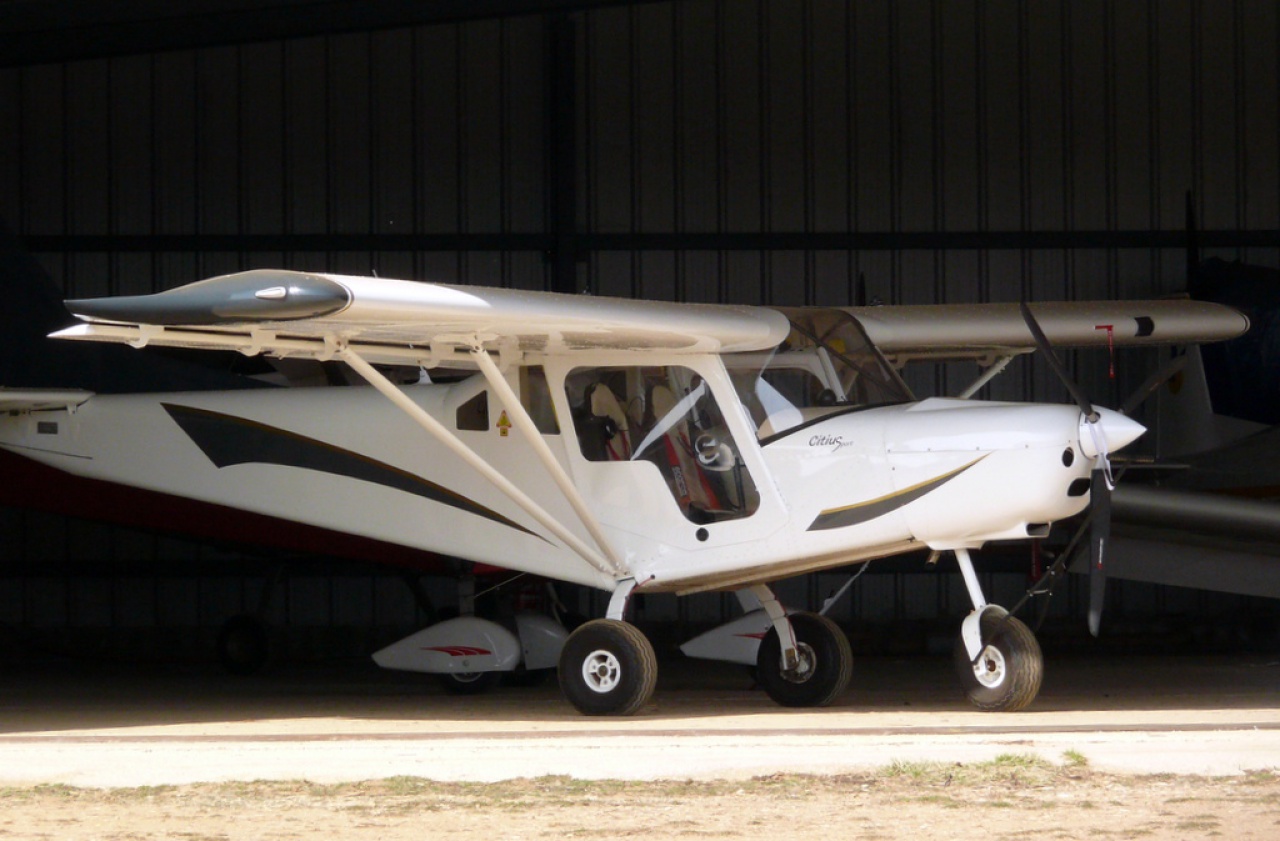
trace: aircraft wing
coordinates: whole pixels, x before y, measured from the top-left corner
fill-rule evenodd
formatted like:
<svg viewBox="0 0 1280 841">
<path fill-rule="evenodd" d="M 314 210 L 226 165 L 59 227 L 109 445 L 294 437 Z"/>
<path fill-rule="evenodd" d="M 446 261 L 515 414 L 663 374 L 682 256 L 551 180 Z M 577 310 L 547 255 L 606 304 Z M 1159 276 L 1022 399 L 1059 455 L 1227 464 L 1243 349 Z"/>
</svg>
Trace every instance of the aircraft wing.
<svg viewBox="0 0 1280 841">
<path fill-rule="evenodd" d="M 0 388 L 0 412 L 48 410 L 53 409 L 70 409 L 84 403 L 93 396 L 93 392 L 74 389 L 16 389 Z"/>
<path fill-rule="evenodd" d="M 990 303 L 857 307 L 843 308 L 861 323 L 869 338 L 884 354 L 899 363 L 915 359 L 954 360 L 986 360 L 1031 352 L 1037 349 L 1016 303 Z M 1048 302 L 1028 305 L 1051 343 L 1058 348 L 1109 347 L 1199 343 L 1234 338 L 1248 331 L 1249 319 L 1232 308 L 1188 299 L 1161 300 Z"/>
<path fill-rule="evenodd" d="M 54 334 L 63 338 L 174 346 L 236 349 L 248 353 L 328 358 L 334 341 L 346 342 L 370 362 L 416 362 L 431 356 L 433 345 L 452 347 L 479 342 L 493 349 L 509 346 L 528 351 L 627 349 L 658 349 L 670 352 L 724 352 L 773 348 L 784 340 L 791 329 L 782 313 L 765 307 L 667 303 L 276 270 L 256 270 L 209 279 L 152 295 L 67 301 L 67 308 L 86 322 Z"/>
<path fill-rule="evenodd" d="M 1113 491 L 1112 536 L 1108 544 L 1106 565 L 1108 577 L 1254 596 L 1280 598 L 1280 565 L 1276 559 L 1280 548 L 1280 504 L 1275 501 L 1143 485 L 1124 481 Z M 1088 561 L 1086 552 L 1072 570 L 1085 573 Z"/>
<path fill-rule="evenodd" d="M 152 295 L 67 301 L 67 308 L 85 322 L 54 334 L 63 338 L 188 347 L 227 348 L 246 352 L 328 359 L 343 341 L 371 362 L 416 363 L 441 356 L 432 351 L 480 342 L 491 349 L 507 346 L 530 351 L 650 349 L 672 352 L 727 352 L 772 349 L 786 339 L 790 329 L 782 310 L 769 307 L 670 303 L 276 270 L 256 270 L 212 278 Z M 887 306 L 842 308 L 862 324 L 872 342 L 896 362 L 918 359 L 990 359 L 1030 352 L 1036 347 L 1015 303 Z M 1031 307 L 1051 343 L 1060 347 L 1148 345 L 1213 341 L 1239 336 L 1248 328 L 1248 319 L 1230 307 L 1188 300 L 1037 303 Z"/>
</svg>

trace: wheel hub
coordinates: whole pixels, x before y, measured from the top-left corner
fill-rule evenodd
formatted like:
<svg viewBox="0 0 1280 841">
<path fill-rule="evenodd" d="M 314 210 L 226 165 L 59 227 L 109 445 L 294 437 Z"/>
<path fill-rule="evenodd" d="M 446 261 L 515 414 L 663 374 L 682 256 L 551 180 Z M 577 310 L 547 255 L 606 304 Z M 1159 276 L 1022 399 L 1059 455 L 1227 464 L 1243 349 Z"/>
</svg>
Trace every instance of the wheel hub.
<svg viewBox="0 0 1280 841">
<path fill-rule="evenodd" d="M 1002 653 L 996 648 L 988 645 L 982 652 L 973 667 L 976 679 L 982 685 L 989 688 L 1000 686 L 1005 681 L 1007 674 L 1007 663 Z"/>
<path fill-rule="evenodd" d="M 582 674 L 585 685 L 593 691 L 601 694 L 608 693 L 618 686 L 621 679 L 621 666 L 616 656 L 610 651 L 599 649 L 592 652 L 584 659 L 582 667 Z"/>
<path fill-rule="evenodd" d="M 816 657 L 813 647 L 806 643 L 801 642 L 796 645 L 797 659 L 797 664 L 794 669 L 783 669 L 780 674 L 786 681 L 798 684 L 805 683 L 813 676 L 816 665 Z"/>
</svg>

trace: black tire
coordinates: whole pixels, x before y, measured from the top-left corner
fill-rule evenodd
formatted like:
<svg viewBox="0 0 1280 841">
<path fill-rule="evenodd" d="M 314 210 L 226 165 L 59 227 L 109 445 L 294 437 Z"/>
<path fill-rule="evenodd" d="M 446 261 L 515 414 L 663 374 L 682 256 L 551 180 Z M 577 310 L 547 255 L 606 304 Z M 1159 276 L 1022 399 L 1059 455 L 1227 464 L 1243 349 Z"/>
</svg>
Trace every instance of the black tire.
<svg viewBox="0 0 1280 841">
<path fill-rule="evenodd" d="M 270 641 L 266 625 L 255 616 L 245 614 L 233 617 L 224 624 L 217 639 L 217 655 L 224 668 L 231 674 L 245 676 L 259 673 L 265 668 L 270 656 Z"/>
<path fill-rule="evenodd" d="M 438 674 L 438 681 L 444 690 L 450 694 L 457 695 L 476 695 L 485 693 L 498 684 L 503 673 L 495 670 L 485 672 L 447 673 Z"/>
<path fill-rule="evenodd" d="M 757 656 L 757 679 L 768 695 L 780 705 L 790 707 L 816 707 L 830 705 L 847 687 L 852 675 L 852 653 L 847 637 L 835 623 L 820 614 L 792 613 L 789 618 L 797 640 L 801 661 L 800 667 L 791 673 L 782 671 L 781 646 L 776 628 L 771 628 L 762 641 Z"/>
<path fill-rule="evenodd" d="M 650 699 L 656 684 L 657 672 L 656 656 L 650 642 L 635 626 L 618 620 L 600 619 L 585 623 L 566 639 L 559 662 L 559 682 L 566 699 L 580 712 L 587 715 L 632 715 Z"/>
<path fill-rule="evenodd" d="M 1007 618 L 998 612 L 985 614 L 980 621 L 981 637 L 986 646 L 977 664 L 972 663 L 962 639 L 958 639 L 954 657 L 957 673 L 968 698 L 977 708 L 986 711 L 1011 712 L 1024 709 L 1037 697 L 1043 679 L 1043 655 L 1033 632 L 1017 618 Z"/>
</svg>

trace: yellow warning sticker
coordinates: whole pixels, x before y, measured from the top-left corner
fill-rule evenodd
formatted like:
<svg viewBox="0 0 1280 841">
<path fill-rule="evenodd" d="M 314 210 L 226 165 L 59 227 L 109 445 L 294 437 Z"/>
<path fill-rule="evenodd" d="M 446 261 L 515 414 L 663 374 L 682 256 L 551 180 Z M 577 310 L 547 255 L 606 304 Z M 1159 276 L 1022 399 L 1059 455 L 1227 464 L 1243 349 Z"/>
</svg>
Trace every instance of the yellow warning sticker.
<svg viewBox="0 0 1280 841">
<path fill-rule="evenodd" d="M 505 410 L 504 410 L 498 419 L 497 426 L 500 432 L 500 437 L 508 437 L 512 424 Z"/>
</svg>

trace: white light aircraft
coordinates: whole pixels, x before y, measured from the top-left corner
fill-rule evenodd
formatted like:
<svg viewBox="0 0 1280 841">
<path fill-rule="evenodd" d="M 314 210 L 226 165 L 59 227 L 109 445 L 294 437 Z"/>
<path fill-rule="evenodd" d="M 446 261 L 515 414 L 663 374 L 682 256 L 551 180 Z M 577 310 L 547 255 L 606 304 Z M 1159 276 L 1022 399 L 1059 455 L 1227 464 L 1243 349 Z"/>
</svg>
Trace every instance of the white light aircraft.
<svg viewBox="0 0 1280 841">
<path fill-rule="evenodd" d="M 188 348 L 233 349 L 249 355 L 345 362 L 373 388 L 290 388 L 133 395 L 0 391 L 0 447 L 60 470 L 575 583 L 611 592 L 606 616 L 586 623 L 562 640 L 543 625 L 529 631 L 552 641 L 534 648 L 537 659 L 557 649 L 560 685 L 569 701 L 585 714 L 632 714 L 648 701 L 657 679 L 654 649 L 625 616 L 634 593 L 748 590 L 759 602 L 770 627 L 758 650 L 758 678 L 772 699 L 789 706 L 829 705 L 851 680 L 852 657 L 846 636 L 825 616 L 784 609 L 768 585 L 780 579 L 925 548 L 955 553 L 974 609 L 962 624 L 963 681 L 971 701 L 985 709 L 1012 710 L 1032 702 L 1040 686 L 1043 659 L 1031 630 L 985 599 L 968 552 L 989 541 L 1036 537 L 1089 504 L 1091 472 L 1142 432 L 1141 426 L 1116 412 L 1091 407 L 914 398 L 887 358 L 970 358 L 988 366 L 966 398 L 1016 355 L 1034 350 L 1037 323 L 1051 343 L 1066 347 L 1200 342 L 1240 335 L 1248 321 L 1229 307 L 1186 301 L 1038 304 L 1026 322 L 1015 304 L 800 309 L 662 303 L 259 269 L 218 277 L 153 295 L 67 301 L 80 323 L 56 334 L 60 338 Z M 412 643 L 464 664 L 494 653 L 491 646 Z M 401 385 L 386 376 L 387 365 L 422 369 L 418 384 Z M 501 662 L 459 671 L 514 668 L 515 650 Z"/>
</svg>

